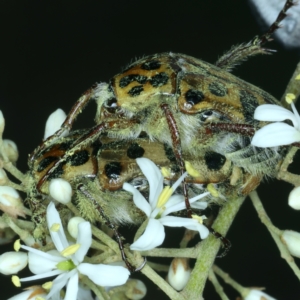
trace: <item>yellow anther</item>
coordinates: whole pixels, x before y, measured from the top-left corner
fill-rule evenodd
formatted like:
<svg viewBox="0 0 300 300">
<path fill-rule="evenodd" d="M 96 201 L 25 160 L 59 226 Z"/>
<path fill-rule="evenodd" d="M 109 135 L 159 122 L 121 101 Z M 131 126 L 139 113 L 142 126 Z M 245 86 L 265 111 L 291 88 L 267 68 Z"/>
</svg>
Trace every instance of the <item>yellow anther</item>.
<svg viewBox="0 0 300 300">
<path fill-rule="evenodd" d="M 53 223 L 50 229 L 50 230 L 54 232 L 58 232 L 60 228 L 60 224 L 56 223 L 54 223 L 54 225 Z"/>
<path fill-rule="evenodd" d="M 15 251 L 18 252 L 20 250 L 21 246 L 20 239 L 19 239 L 14 242 L 14 246 L 13 246 Z"/>
<path fill-rule="evenodd" d="M 41 286 L 46 290 L 50 290 L 52 288 L 53 284 L 53 283 L 54 282 L 50 281 L 45 283 Z"/>
<path fill-rule="evenodd" d="M 164 177 L 171 177 L 171 173 L 170 168 L 162 167 L 161 170 L 161 172 Z"/>
<path fill-rule="evenodd" d="M 61 255 L 65 257 L 67 257 L 74 254 L 80 247 L 80 244 L 73 244 L 61 251 Z"/>
<path fill-rule="evenodd" d="M 158 199 L 157 206 L 159 208 L 163 206 L 169 199 L 173 192 L 173 190 L 170 186 L 166 186 L 161 193 Z"/>
<path fill-rule="evenodd" d="M 194 219 L 198 221 L 198 223 L 203 224 L 203 220 L 205 219 L 200 216 L 196 215 L 192 215 L 192 219 Z"/>
<path fill-rule="evenodd" d="M 212 183 L 211 183 L 207 185 L 207 189 L 213 197 L 219 197 L 219 193 Z"/>
<path fill-rule="evenodd" d="M 291 93 L 287 93 L 285 97 L 286 102 L 289 104 L 291 104 L 296 97 L 295 94 Z"/>
<path fill-rule="evenodd" d="M 200 177 L 201 175 L 192 165 L 189 161 L 185 161 L 185 166 L 186 170 L 190 176 L 195 177 Z"/>
<path fill-rule="evenodd" d="M 15 286 L 17 287 L 21 287 L 20 278 L 18 276 L 14 275 L 12 277 L 12 281 Z"/>
<path fill-rule="evenodd" d="M 295 78 L 295 80 L 300 80 L 300 74 L 298 74 Z"/>
</svg>

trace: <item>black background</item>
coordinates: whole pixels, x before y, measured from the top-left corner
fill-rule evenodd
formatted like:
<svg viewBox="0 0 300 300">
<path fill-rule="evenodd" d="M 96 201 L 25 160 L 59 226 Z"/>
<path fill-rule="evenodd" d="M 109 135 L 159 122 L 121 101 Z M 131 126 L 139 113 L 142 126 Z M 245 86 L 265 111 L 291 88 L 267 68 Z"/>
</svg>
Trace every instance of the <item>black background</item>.
<svg viewBox="0 0 300 300">
<path fill-rule="evenodd" d="M 106 81 L 119 71 L 135 57 L 167 51 L 184 53 L 212 63 L 233 45 L 248 41 L 261 32 L 246 1 L 217 0 L 213 1 L 94 1 L 90 0 L 40 1 L 31 1 L 0 0 L 0 108 L 3 112 L 6 121 L 5 138 L 11 139 L 17 143 L 20 153 L 18 165 L 22 171 L 26 171 L 26 157 L 42 139 L 44 131 L 44 125 L 48 115 L 59 107 L 67 112 L 78 97 L 95 82 Z M 280 256 L 279 252 L 266 229 L 259 220 L 250 201 L 246 201 L 233 224 L 228 237 L 234 246 L 226 257 L 216 263 L 240 283 L 246 286 L 265 286 L 269 294 L 278 299 L 300 299 L 300 283 Z M 274 42 L 267 45 L 279 51 L 271 56 L 263 56 L 252 58 L 234 70 L 234 74 L 264 89 L 280 99 L 299 59 L 299 54 L 284 49 L 280 44 Z M 274 180 L 269 180 L 260 185 L 259 192 L 262 196 L 265 207 L 274 224 L 280 228 L 300 231 L 300 212 L 294 211 L 287 205 L 287 199 L 291 186 Z M 1 275 L 1 300 L 16 294 L 16 290 L 9 290 L 10 278 Z M 80 117 L 80 125 L 85 127 L 92 125 L 95 106 L 91 105 L 89 109 Z M 205 294 L 205 299 L 219 299 L 209 282 Z M 151 299 L 155 292 L 162 299 L 168 298 L 151 285 L 146 299 Z M 225 287 L 231 300 L 238 296 L 230 288 Z M 13 250 L 10 245 L 2 251 Z"/>
</svg>

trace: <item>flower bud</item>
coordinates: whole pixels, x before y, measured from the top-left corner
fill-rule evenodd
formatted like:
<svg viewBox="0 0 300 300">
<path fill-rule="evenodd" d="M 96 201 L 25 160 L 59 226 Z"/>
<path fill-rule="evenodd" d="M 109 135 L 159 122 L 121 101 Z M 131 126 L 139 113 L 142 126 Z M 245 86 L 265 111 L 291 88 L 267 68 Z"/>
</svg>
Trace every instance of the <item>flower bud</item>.
<svg viewBox="0 0 300 300">
<path fill-rule="evenodd" d="M 5 227 L 7 228 L 0 228 L 0 245 L 4 245 L 12 242 L 12 241 L 16 235 L 16 233 L 9 227 Z"/>
<path fill-rule="evenodd" d="M 288 249 L 291 254 L 292 255 L 296 257 L 300 257 L 300 233 L 290 230 L 285 230 L 282 235 L 281 238 L 281 239 L 286 245 Z"/>
<path fill-rule="evenodd" d="M 72 188 L 69 182 L 61 178 L 56 178 L 58 179 L 53 179 L 50 181 L 49 188 L 49 193 L 53 199 L 54 199 L 63 204 L 66 204 L 70 202 L 71 201 L 72 193 Z"/>
<path fill-rule="evenodd" d="M 48 138 L 49 136 L 53 135 L 56 131 L 60 129 L 61 125 L 62 125 L 66 118 L 66 116 L 65 112 L 61 109 L 59 108 L 49 116 L 46 122 L 44 137 L 44 140 Z"/>
<path fill-rule="evenodd" d="M 291 191 L 289 195 L 288 202 L 289 206 L 296 210 L 300 210 L 300 186 L 298 186 Z"/>
<path fill-rule="evenodd" d="M 145 284 L 140 280 L 135 279 L 131 279 L 127 281 L 126 286 L 128 287 L 125 294 L 128 299 L 135 300 L 139 300 L 145 297 L 147 292 L 147 288 Z"/>
<path fill-rule="evenodd" d="M 191 270 L 189 266 L 188 259 L 186 258 L 174 258 L 172 262 L 171 263 L 167 277 L 168 281 L 173 288 L 178 291 L 182 290 L 184 288 L 188 281 L 190 276 Z"/>
<path fill-rule="evenodd" d="M 0 186 L 0 209 L 5 212 L 14 217 L 21 216 L 25 217 L 25 213 L 23 203 L 21 198 L 16 190 L 8 186 Z"/>
<path fill-rule="evenodd" d="M 83 222 L 85 222 L 85 220 L 81 217 L 74 217 L 69 220 L 68 225 L 67 227 L 68 231 L 72 237 L 76 239 L 78 235 L 78 225 Z"/>
<path fill-rule="evenodd" d="M 0 169 L 0 186 L 5 184 L 6 183 L 8 178 L 7 177 L 6 173 L 1 167 Z"/>
<path fill-rule="evenodd" d="M 20 271 L 25 268 L 28 262 L 28 258 L 27 253 L 21 252 L 6 252 L 0 256 L 0 273 L 4 274 L 5 275 L 10 275 L 18 273 Z"/>
<path fill-rule="evenodd" d="M 6 139 L 4 139 L 3 142 L 3 146 L 2 151 L 4 151 L 6 155 L 10 162 L 15 163 L 17 160 L 19 156 L 19 155 L 18 151 L 17 146 L 13 141 Z"/>
<path fill-rule="evenodd" d="M 246 300 L 276 300 L 276 299 L 259 290 L 255 289 L 251 289 L 250 293 L 243 299 Z"/>
</svg>

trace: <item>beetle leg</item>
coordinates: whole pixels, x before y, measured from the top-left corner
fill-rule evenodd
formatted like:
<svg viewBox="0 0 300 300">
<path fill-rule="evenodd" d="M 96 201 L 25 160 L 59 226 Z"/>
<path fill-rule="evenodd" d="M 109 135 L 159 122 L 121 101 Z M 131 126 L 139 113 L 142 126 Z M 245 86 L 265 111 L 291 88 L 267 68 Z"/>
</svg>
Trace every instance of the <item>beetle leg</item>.
<svg viewBox="0 0 300 300">
<path fill-rule="evenodd" d="M 145 257 L 143 264 L 142 262 L 142 265 L 137 268 L 136 268 L 130 264 L 127 257 L 125 253 L 122 237 L 118 231 L 116 226 L 112 223 L 106 215 L 103 209 L 99 204 L 86 189 L 84 185 L 85 184 L 80 184 L 76 187 L 81 193 L 91 201 L 97 210 L 107 226 L 113 231 L 119 247 L 121 253 L 122 259 L 131 273 L 137 272 L 141 270 L 145 265 L 147 261 Z"/>
<path fill-rule="evenodd" d="M 162 104 L 161 107 L 165 114 L 168 125 L 171 135 L 172 143 L 175 156 L 180 167 L 181 173 L 181 175 L 186 171 L 182 155 L 181 142 L 179 131 L 174 117 L 171 112 L 168 105 L 166 104 Z M 188 195 L 186 179 L 184 179 L 183 182 L 183 194 L 185 199 L 185 203 L 187 211 L 187 216 L 190 217 L 192 216 L 192 212 L 188 197 Z"/>
</svg>

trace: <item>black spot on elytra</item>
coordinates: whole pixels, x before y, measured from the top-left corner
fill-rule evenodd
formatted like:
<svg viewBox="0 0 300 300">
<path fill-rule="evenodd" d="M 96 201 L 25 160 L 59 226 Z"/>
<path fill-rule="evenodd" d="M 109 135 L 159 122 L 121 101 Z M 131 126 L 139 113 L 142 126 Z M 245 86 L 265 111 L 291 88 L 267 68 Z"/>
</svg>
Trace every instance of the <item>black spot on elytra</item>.
<svg viewBox="0 0 300 300">
<path fill-rule="evenodd" d="M 152 86 L 155 87 L 159 87 L 164 85 L 168 82 L 169 78 L 167 74 L 164 72 L 162 72 L 158 74 L 153 76 L 149 81 Z"/>
<path fill-rule="evenodd" d="M 168 159 L 172 162 L 177 162 L 173 149 L 169 145 L 165 144 L 164 143 L 164 147 L 165 153 Z"/>
<path fill-rule="evenodd" d="M 70 148 L 73 143 L 74 142 L 70 140 L 70 141 L 63 142 L 59 145 L 58 149 L 64 151 L 69 150 L 67 149 L 71 149 Z"/>
<path fill-rule="evenodd" d="M 132 82 L 135 81 L 141 84 L 143 84 L 147 81 L 147 77 L 142 75 L 135 74 L 131 74 L 131 75 L 126 76 L 120 79 L 119 83 L 119 87 L 123 88 L 127 86 Z"/>
<path fill-rule="evenodd" d="M 208 118 L 213 115 L 213 111 L 211 110 L 207 110 L 202 112 L 199 114 L 200 121 L 201 120 L 203 122 L 205 122 L 207 119 Z"/>
<path fill-rule="evenodd" d="M 200 102 L 205 98 L 204 94 L 200 91 L 199 90 L 189 89 L 185 94 L 185 98 L 187 102 L 193 105 L 194 105 Z"/>
<path fill-rule="evenodd" d="M 227 93 L 227 89 L 225 85 L 219 82 L 213 82 L 209 84 L 209 88 L 208 86 L 210 92 L 215 95 L 219 97 L 224 97 Z"/>
<path fill-rule="evenodd" d="M 89 154 L 87 150 L 82 150 L 77 152 L 72 155 L 68 156 L 67 160 L 66 161 L 72 166 L 79 166 L 85 164 L 89 159 Z"/>
<path fill-rule="evenodd" d="M 143 156 L 145 151 L 139 144 L 135 143 L 131 144 L 127 150 L 127 156 L 132 159 L 135 159 Z"/>
<path fill-rule="evenodd" d="M 128 94 L 133 97 L 135 97 L 139 95 L 140 95 L 140 93 L 144 90 L 143 85 L 140 85 L 136 86 L 132 88 L 128 91 Z"/>
<path fill-rule="evenodd" d="M 243 114 L 247 123 L 252 123 L 254 122 L 253 115 L 254 117 L 254 112 L 255 110 L 259 105 L 257 98 L 251 93 L 246 90 L 240 90 L 239 92 L 241 104 L 243 109 Z"/>
<path fill-rule="evenodd" d="M 158 60 L 151 60 L 153 61 L 148 61 L 144 63 L 141 65 L 141 69 L 146 70 L 155 70 L 160 68 L 161 64 Z"/>
<path fill-rule="evenodd" d="M 122 170 L 121 163 L 119 162 L 111 162 L 107 164 L 106 164 L 104 168 L 104 171 L 107 177 L 111 179 L 118 179 L 120 175 Z"/>
<path fill-rule="evenodd" d="M 37 170 L 37 172 L 41 172 L 45 170 L 51 163 L 58 160 L 59 158 L 55 156 L 49 156 L 44 158 L 43 158 L 38 165 Z"/>
<path fill-rule="evenodd" d="M 226 158 L 222 155 L 218 153 L 214 152 L 206 152 L 204 157 L 206 165 L 207 165 L 208 169 L 216 171 L 220 170 L 225 163 L 226 162 Z"/>
<path fill-rule="evenodd" d="M 177 160 L 174 153 L 173 148 L 166 144 L 164 144 L 164 147 L 165 153 L 167 157 L 172 163 L 171 167 L 172 171 L 176 173 L 180 171 L 180 168 L 177 163 Z"/>
</svg>

